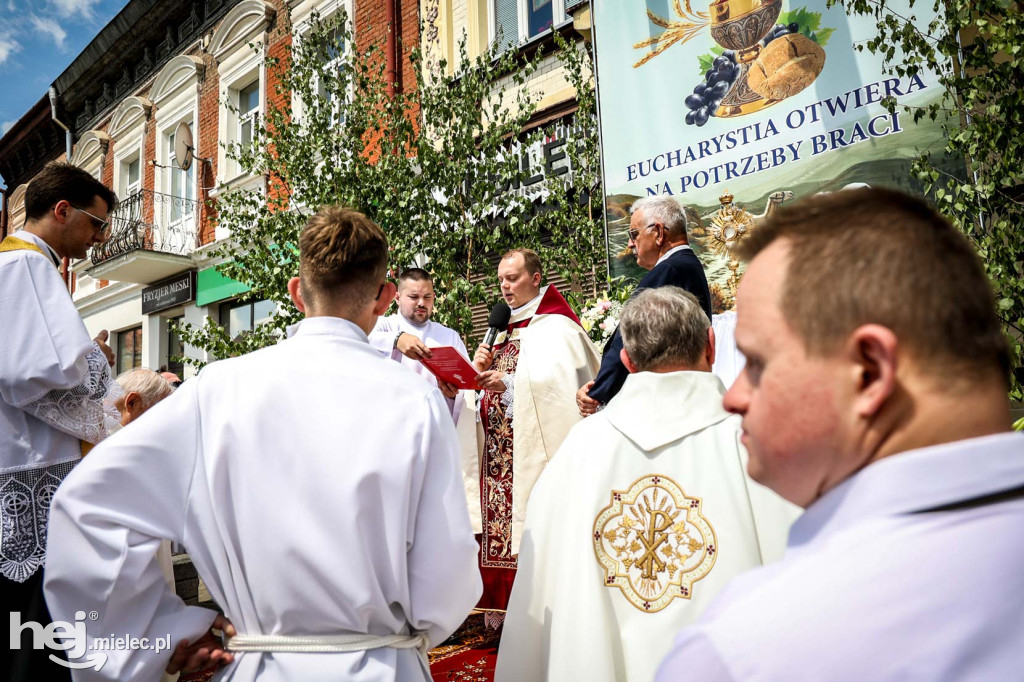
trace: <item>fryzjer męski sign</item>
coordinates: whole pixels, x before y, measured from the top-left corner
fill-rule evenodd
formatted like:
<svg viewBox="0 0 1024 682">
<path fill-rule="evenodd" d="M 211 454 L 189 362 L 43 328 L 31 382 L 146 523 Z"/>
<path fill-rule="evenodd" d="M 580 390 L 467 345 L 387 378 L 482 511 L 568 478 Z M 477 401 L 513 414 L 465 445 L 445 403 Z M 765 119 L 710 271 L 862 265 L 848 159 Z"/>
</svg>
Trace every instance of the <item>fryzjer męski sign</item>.
<svg viewBox="0 0 1024 682">
<path fill-rule="evenodd" d="M 194 300 L 196 287 L 196 271 L 192 270 L 162 281 L 144 289 L 142 293 L 142 314 L 149 314 Z"/>
</svg>

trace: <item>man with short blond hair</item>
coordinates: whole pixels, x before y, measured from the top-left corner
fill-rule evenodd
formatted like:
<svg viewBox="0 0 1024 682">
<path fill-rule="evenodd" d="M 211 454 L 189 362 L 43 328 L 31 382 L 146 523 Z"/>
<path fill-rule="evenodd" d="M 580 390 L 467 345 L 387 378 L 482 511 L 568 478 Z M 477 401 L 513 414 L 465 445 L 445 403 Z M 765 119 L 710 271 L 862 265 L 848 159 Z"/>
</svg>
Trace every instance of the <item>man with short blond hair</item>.
<svg viewBox="0 0 1024 682">
<path fill-rule="evenodd" d="M 480 344 L 473 361 L 480 373 L 480 384 L 485 390 L 479 405 L 481 435 L 471 423 L 473 433 L 463 440 L 479 447 L 463 447 L 466 490 L 476 532 L 480 533 L 480 563 L 485 589 L 478 608 L 492 612 L 490 623 L 501 623 L 514 577 L 527 500 L 535 481 L 570 429 L 580 418 L 572 400 L 578 387 L 593 377 L 599 362 L 598 355 L 571 308 L 554 286 L 542 286 L 542 270 L 539 255 L 530 249 L 512 249 L 498 263 L 498 280 L 502 296 L 511 309 L 510 321 L 491 347 Z M 464 410 L 459 429 L 466 427 L 470 410 Z"/>
<path fill-rule="evenodd" d="M 201 577 L 238 632 L 225 645 L 236 658 L 229 676 L 237 680 L 294 680 L 333 679 L 414 682 L 430 680 L 424 651 L 444 640 L 461 624 L 480 594 L 474 541 L 462 492 L 456 434 L 441 393 L 370 347 L 366 336 L 395 293 L 386 278 L 387 238 L 373 222 L 354 210 L 331 207 L 317 212 L 300 235 L 299 276 L 288 281 L 289 294 L 306 318 L 292 337 L 265 349 L 210 364 L 140 420 L 99 447 L 69 478 L 54 499 L 52 553 L 47 562 L 46 592 L 56 615 L 72 621 L 76 611 L 97 611 L 100 620 L 88 623 L 88 636 L 171 637 L 170 647 L 204 633 L 217 614 L 181 603 L 164 585 L 153 556 L 160 537 L 185 544 Z M 107 651 L 108 659 L 89 679 L 154 679 L 170 652 Z"/>
<path fill-rule="evenodd" d="M 577 679 L 589 682 L 650 681 L 678 630 L 695 619 L 734 575 L 780 557 L 795 508 L 745 475 L 746 454 L 738 442 L 740 422 L 720 405 L 725 386 L 710 372 L 716 350 L 710 322 L 696 298 L 679 287 L 667 286 L 641 291 L 625 305 L 619 326 L 625 344 L 620 357 L 630 373 L 619 393 L 602 412 L 575 425 L 540 478 L 530 497 L 517 574 L 495 671 L 495 682 L 558 682 Z"/>
<path fill-rule="evenodd" d="M 807 199 L 770 217 L 747 241 L 740 255 L 752 259 L 738 289 L 736 341 L 748 364 L 724 398 L 725 409 L 742 416 L 750 476 L 806 510 L 793 526 L 784 560 L 733 581 L 697 625 L 682 631 L 657 680 L 698 679 L 708 682 L 761 679 L 896 682 L 906 680 L 1015 680 L 1024 666 L 1024 623 L 1018 606 L 1024 598 L 1024 434 L 1009 433 L 1008 354 L 989 283 L 978 258 L 964 236 L 920 199 L 882 189 L 860 189 Z"/>
</svg>

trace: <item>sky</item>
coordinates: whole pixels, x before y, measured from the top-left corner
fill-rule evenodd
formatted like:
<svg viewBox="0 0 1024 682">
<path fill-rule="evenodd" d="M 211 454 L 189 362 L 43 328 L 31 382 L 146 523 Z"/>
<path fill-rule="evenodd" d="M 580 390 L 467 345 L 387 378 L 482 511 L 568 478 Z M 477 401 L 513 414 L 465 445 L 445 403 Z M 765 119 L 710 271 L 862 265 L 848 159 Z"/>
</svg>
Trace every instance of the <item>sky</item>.
<svg viewBox="0 0 1024 682">
<path fill-rule="evenodd" d="M 127 0 L 0 0 L 0 135 L 6 133 L 47 91 L 49 87 L 112 18 L 127 4 Z"/>
</svg>

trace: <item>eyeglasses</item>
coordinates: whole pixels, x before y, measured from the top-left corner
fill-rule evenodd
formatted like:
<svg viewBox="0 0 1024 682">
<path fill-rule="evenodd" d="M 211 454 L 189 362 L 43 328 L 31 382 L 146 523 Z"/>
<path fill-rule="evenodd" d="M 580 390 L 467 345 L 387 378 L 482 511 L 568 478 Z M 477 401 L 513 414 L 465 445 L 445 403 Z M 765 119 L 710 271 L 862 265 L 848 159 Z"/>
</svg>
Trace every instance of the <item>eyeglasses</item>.
<svg viewBox="0 0 1024 682">
<path fill-rule="evenodd" d="M 633 229 L 628 230 L 627 232 L 629 240 L 635 242 L 641 232 L 650 228 L 658 225 L 658 223 L 651 223 L 643 228 Z"/>
<path fill-rule="evenodd" d="M 108 220 L 104 220 L 83 209 L 71 206 L 76 210 L 88 216 L 92 221 L 92 226 L 94 230 L 100 232 L 106 230 L 110 223 L 109 218 Z"/>
</svg>

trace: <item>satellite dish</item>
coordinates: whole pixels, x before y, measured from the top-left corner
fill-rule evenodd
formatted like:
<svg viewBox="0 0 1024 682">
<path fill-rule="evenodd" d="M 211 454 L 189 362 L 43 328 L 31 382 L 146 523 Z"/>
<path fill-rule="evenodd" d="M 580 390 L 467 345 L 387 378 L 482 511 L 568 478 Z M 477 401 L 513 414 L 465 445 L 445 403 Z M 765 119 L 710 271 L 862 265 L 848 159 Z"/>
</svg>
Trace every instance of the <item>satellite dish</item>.
<svg viewBox="0 0 1024 682">
<path fill-rule="evenodd" d="M 191 129 L 188 123 L 183 121 L 176 127 L 174 135 L 175 137 L 174 149 L 176 164 L 182 171 L 186 171 L 190 168 L 194 158 L 194 143 Z"/>
</svg>

